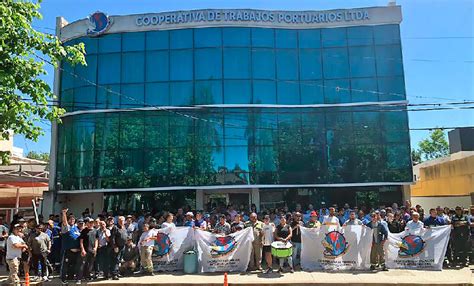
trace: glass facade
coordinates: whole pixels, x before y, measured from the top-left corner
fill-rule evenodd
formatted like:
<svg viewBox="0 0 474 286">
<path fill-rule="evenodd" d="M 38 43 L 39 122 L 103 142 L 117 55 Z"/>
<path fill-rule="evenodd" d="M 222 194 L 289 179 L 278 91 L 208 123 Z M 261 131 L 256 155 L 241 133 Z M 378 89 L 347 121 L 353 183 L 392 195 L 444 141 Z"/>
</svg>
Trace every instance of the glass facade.
<svg viewBox="0 0 474 286">
<path fill-rule="evenodd" d="M 112 34 L 94 38 L 80 38 L 67 43 L 85 42 L 87 66 L 71 67 L 63 63 L 60 103 L 68 112 L 101 109 L 118 109 L 114 112 L 87 113 L 65 117 L 58 130 L 57 178 L 62 190 L 186 186 L 275 184 L 313 184 L 391 182 L 412 181 L 407 111 L 402 106 L 388 106 L 299 108 L 228 107 L 173 110 L 162 110 L 159 106 L 188 106 L 208 104 L 273 104 L 288 105 L 361 103 L 405 100 L 404 78 L 398 25 L 381 25 L 339 28 L 294 30 L 261 28 L 204 28 Z M 150 107 L 146 112 L 129 109 Z"/>
</svg>

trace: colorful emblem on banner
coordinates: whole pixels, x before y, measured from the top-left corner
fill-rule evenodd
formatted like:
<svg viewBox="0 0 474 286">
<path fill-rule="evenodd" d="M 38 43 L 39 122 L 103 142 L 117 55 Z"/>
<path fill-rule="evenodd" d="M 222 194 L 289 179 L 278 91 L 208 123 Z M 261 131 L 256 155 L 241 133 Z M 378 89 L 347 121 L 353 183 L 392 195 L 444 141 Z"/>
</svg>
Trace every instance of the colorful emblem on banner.
<svg viewBox="0 0 474 286">
<path fill-rule="evenodd" d="M 210 247 L 211 251 L 211 256 L 213 257 L 222 256 L 230 254 L 233 250 L 235 250 L 237 243 L 233 236 L 226 236 L 224 237 L 217 237 L 216 239 Z"/>
<path fill-rule="evenodd" d="M 112 23 L 112 19 L 109 16 L 102 12 L 97 11 L 88 17 L 89 23 L 89 29 L 87 30 L 87 34 L 91 36 L 96 36 L 100 35 L 109 29 Z"/>
<path fill-rule="evenodd" d="M 345 254 L 348 250 L 349 246 L 343 234 L 337 231 L 331 231 L 324 236 L 326 237 L 322 240 L 322 244 L 325 248 L 323 254 L 326 258 L 335 258 Z"/>
<path fill-rule="evenodd" d="M 398 254 L 399 257 L 411 257 L 415 256 L 419 254 L 424 250 L 426 242 L 420 237 L 422 236 L 413 235 L 409 235 L 404 237 L 403 237 L 401 242 L 398 245 L 399 249 Z"/>
<path fill-rule="evenodd" d="M 162 257 L 166 255 L 170 252 L 172 245 L 171 239 L 170 238 L 168 234 L 164 233 L 158 233 L 156 237 L 155 243 L 154 246 L 154 254 L 159 257 Z"/>
</svg>

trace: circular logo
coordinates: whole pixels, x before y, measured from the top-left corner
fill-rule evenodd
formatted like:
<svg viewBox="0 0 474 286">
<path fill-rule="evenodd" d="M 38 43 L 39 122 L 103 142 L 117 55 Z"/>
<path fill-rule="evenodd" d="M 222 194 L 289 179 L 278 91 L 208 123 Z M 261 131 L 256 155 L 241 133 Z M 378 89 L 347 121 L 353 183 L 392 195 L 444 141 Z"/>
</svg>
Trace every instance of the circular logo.
<svg viewBox="0 0 474 286">
<path fill-rule="evenodd" d="M 237 243 L 236 242 L 233 236 L 226 236 L 224 237 L 217 237 L 216 239 L 210 247 L 211 249 L 211 256 L 220 256 L 225 255 L 230 253 L 234 250 Z"/>
<path fill-rule="evenodd" d="M 325 237 L 322 242 L 323 245 L 325 249 L 323 254 L 327 258 L 335 258 L 342 255 L 346 253 L 348 249 L 348 244 L 345 239 L 344 235 L 337 231 L 331 231 L 325 235 Z"/>
<path fill-rule="evenodd" d="M 94 13 L 88 17 L 89 23 L 90 28 L 87 30 L 87 34 L 92 35 L 99 35 L 105 32 L 110 26 L 112 21 L 111 21 L 110 17 L 105 14 L 106 13 L 100 12 L 99 11 Z"/>
<path fill-rule="evenodd" d="M 411 257 L 419 254 L 424 250 L 425 244 L 425 243 L 421 237 L 416 235 L 409 235 L 402 238 L 402 242 L 399 245 L 399 250 L 398 255 L 401 257 Z"/>
<path fill-rule="evenodd" d="M 154 248 L 154 254 L 159 257 L 165 256 L 169 253 L 171 249 L 172 243 L 168 235 L 164 233 L 158 233 L 155 241 Z"/>
</svg>

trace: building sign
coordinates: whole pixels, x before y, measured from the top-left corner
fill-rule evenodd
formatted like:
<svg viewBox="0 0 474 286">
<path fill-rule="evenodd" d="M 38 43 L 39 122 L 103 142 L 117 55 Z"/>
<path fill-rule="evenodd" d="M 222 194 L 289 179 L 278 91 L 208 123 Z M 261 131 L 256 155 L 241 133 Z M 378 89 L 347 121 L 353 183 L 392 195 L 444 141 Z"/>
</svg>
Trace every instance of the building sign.
<svg viewBox="0 0 474 286">
<path fill-rule="evenodd" d="M 142 15 L 137 16 L 135 22 L 136 26 L 165 25 L 171 25 L 191 23 L 206 23 L 217 22 L 230 23 L 234 22 L 239 23 L 251 22 L 264 23 L 300 24 L 330 23 L 362 21 L 371 19 L 367 9 L 353 9 L 355 10 L 313 11 L 302 11 L 298 12 L 288 11 L 271 11 L 249 10 L 209 10 L 183 11 Z"/>
<path fill-rule="evenodd" d="M 87 34 L 91 36 L 97 36 L 102 34 L 107 31 L 110 27 L 112 23 L 112 21 L 110 17 L 106 14 L 102 12 L 98 11 L 89 16 L 88 19 L 89 23 L 89 27 L 87 30 Z"/>
</svg>

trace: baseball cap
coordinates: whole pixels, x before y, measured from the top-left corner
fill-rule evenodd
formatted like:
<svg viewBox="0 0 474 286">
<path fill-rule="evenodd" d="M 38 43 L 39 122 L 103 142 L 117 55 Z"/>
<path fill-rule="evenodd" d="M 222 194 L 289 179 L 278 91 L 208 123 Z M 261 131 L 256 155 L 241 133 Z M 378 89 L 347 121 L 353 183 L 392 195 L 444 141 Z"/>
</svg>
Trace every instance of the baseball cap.
<svg viewBox="0 0 474 286">
<path fill-rule="evenodd" d="M 20 223 L 23 223 L 27 221 L 23 218 L 21 218 L 17 221 Z"/>
<path fill-rule="evenodd" d="M 109 217 L 108 216 L 106 220 L 114 220 L 114 217 L 110 216 Z"/>
<path fill-rule="evenodd" d="M 84 219 L 80 218 L 77 220 L 77 223 L 84 223 Z"/>
<path fill-rule="evenodd" d="M 193 216 L 195 215 L 191 212 L 188 212 L 184 215 L 189 216 Z"/>
<path fill-rule="evenodd" d="M 316 211 L 312 211 L 310 214 L 310 216 L 317 216 L 317 212 Z"/>
<path fill-rule="evenodd" d="M 17 224 L 14 225 L 14 228 L 21 228 L 21 225 L 17 223 Z"/>
<path fill-rule="evenodd" d="M 87 222 L 91 222 L 94 220 L 89 217 L 85 217 L 87 218 L 84 218 L 84 222 L 89 223 Z"/>
</svg>

